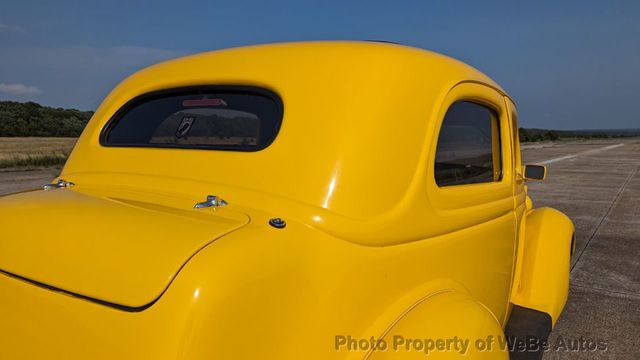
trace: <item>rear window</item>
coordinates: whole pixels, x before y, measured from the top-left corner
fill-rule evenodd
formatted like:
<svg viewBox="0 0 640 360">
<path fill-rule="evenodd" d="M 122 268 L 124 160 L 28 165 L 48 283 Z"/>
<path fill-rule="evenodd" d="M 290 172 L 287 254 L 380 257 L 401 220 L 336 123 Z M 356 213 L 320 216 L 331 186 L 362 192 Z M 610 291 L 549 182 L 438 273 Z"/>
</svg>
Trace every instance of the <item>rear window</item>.
<svg viewBox="0 0 640 360">
<path fill-rule="evenodd" d="M 283 109 L 280 98 L 275 94 L 267 90 L 255 88 L 220 87 L 212 88 L 180 89 L 145 95 L 132 101 L 121 109 L 106 126 L 101 137 L 101 143 L 105 146 L 139 147 L 257 151 L 265 148 L 273 142 L 281 125 Z"/>
</svg>

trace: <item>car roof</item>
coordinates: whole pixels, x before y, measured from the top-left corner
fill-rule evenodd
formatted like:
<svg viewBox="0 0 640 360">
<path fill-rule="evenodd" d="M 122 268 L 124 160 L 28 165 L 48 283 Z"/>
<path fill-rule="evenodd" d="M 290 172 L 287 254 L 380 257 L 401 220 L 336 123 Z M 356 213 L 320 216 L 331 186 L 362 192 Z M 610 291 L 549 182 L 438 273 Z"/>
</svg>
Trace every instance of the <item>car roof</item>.
<svg viewBox="0 0 640 360">
<path fill-rule="evenodd" d="M 381 40 L 368 40 L 364 41 L 316 41 L 273 43 L 231 48 L 190 55 L 167 61 L 146 68 L 130 77 L 126 82 L 133 82 L 139 77 L 151 77 L 156 79 L 149 84 L 156 82 L 160 85 L 171 81 L 162 81 L 168 72 L 179 72 L 197 67 L 206 62 L 218 62 L 226 58 L 231 58 L 235 61 L 244 56 L 249 57 L 239 65 L 245 65 L 250 62 L 252 66 L 258 66 L 257 61 L 265 61 L 263 69 L 279 64 L 279 66 L 273 67 L 271 75 L 279 75 L 277 68 L 288 68 L 287 64 L 296 65 L 308 64 L 313 67 L 320 65 L 327 70 L 349 68 L 354 74 L 370 72 L 372 68 L 366 65 L 375 58 L 374 64 L 385 64 L 390 67 L 407 65 L 445 70 L 449 78 L 457 77 L 462 80 L 471 80 L 486 84 L 506 95 L 503 89 L 490 78 L 478 70 L 458 60 L 432 51 Z M 340 76 L 331 77 L 329 71 L 324 79 L 327 83 L 344 80 Z M 211 71 L 222 72 L 230 71 L 232 67 L 225 69 L 216 69 Z M 320 61 L 331 59 L 339 61 L 327 61 L 322 65 Z M 263 72 L 264 77 L 268 77 L 270 72 Z M 340 72 L 336 71 L 335 75 L 344 75 Z M 162 77 L 153 76 L 162 74 Z M 256 81 L 255 76 L 252 81 Z"/>
<path fill-rule="evenodd" d="M 396 44 L 361 41 L 324 41 L 259 45 L 214 51 L 170 60 L 139 71 L 118 85 L 100 106 L 78 143 L 65 169 L 65 173 L 135 173 L 207 181 L 271 194 L 349 217 L 368 218 L 390 211 L 405 195 L 417 172 L 423 146 L 428 141 L 427 126 L 446 94 L 459 82 L 472 82 L 485 84 L 504 94 L 503 90 L 487 76 L 472 67 L 452 58 L 429 51 Z M 269 89 L 280 96 L 284 105 L 284 116 L 279 134 L 270 146 L 256 153 L 163 149 L 116 149 L 97 146 L 101 130 L 116 112 L 131 99 L 146 93 L 173 88 L 219 84 L 255 86 Z M 162 156 L 162 161 L 148 161 Z"/>
</svg>

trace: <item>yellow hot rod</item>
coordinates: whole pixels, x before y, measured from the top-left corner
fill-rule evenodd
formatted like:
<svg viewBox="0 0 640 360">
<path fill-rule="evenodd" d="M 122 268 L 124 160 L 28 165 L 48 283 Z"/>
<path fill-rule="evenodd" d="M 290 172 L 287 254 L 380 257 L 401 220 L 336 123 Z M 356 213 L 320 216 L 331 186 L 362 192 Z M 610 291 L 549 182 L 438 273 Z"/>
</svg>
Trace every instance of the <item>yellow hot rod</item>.
<svg viewBox="0 0 640 360">
<path fill-rule="evenodd" d="M 104 100 L 79 139 L 59 178 L 44 188 L 0 197 L 0 359 L 346 359 L 475 358 L 499 359 L 540 356 L 540 346 L 559 317 L 567 298 L 574 229 L 568 217 L 550 208 L 533 209 L 525 181 L 545 179 L 544 167 L 521 165 L 516 109 L 513 100 L 491 79 L 463 63 L 432 52 L 394 44 L 371 42 L 312 42 L 244 47 L 189 56 L 148 67 L 125 80 Z"/>
</svg>

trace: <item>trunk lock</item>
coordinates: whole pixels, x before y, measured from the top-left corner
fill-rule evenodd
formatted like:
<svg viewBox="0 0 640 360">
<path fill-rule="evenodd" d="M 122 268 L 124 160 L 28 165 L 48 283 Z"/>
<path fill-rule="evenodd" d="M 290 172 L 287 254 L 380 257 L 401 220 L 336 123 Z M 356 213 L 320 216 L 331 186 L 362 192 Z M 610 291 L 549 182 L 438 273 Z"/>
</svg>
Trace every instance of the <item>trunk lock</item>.
<svg viewBox="0 0 640 360">
<path fill-rule="evenodd" d="M 286 226 L 286 221 L 280 218 L 273 218 L 269 220 L 269 224 L 273 227 L 279 229 L 285 228 Z"/>
</svg>

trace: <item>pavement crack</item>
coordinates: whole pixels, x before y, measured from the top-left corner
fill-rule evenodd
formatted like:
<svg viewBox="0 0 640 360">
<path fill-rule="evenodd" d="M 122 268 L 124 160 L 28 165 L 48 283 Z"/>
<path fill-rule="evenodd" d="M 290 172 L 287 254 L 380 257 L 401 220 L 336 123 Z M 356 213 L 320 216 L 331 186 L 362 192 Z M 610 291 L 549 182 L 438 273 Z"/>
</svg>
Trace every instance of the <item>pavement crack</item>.
<svg viewBox="0 0 640 360">
<path fill-rule="evenodd" d="M 584 253 L 589 246 L 591 242 L 597 235 L 599 231 L 602 226 L 608 219 L 613 209 L 618 202 L 622 194 L 625 190 L 630 181 L 636 176 L 640 167 L 636 166 L 636 167 L 628 176 L 618 191 L 612 202 L 610 204 L 605 213 L 598 223 L 596 227 L 584 246 L 582 248 L 577 256 L 576 260 L 572 266 L 570 271 L 573 272 L 573 271 L 580 261 Z"/>
</svg>

